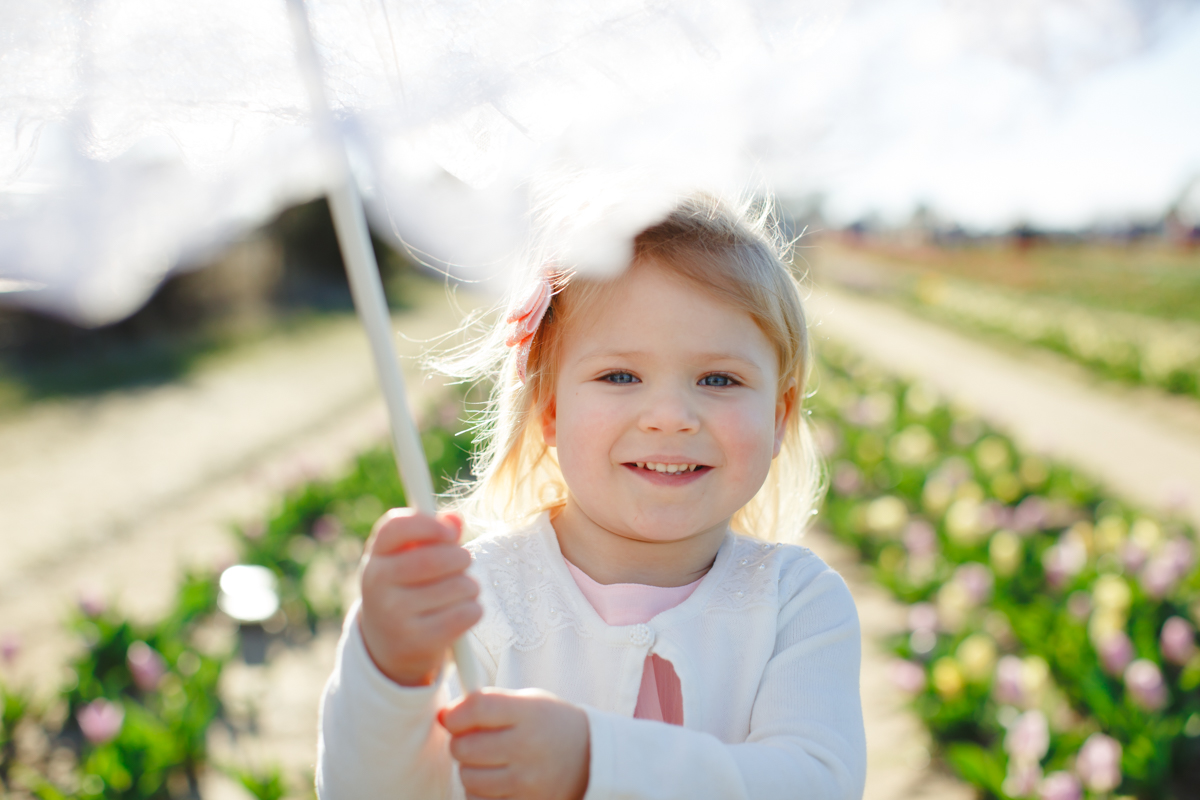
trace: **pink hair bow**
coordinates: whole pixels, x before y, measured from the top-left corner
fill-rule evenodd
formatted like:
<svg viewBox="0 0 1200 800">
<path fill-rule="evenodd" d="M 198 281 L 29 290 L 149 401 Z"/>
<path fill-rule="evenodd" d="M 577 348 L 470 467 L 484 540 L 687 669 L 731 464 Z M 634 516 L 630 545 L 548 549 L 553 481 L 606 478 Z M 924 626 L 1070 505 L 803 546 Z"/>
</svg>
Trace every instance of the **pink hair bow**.
<svg viewBox="0 0 1200 800">
<path fill-rule="evenodd" d="M 517 348 L 517 371 L 519 379 L 525 383 L 527 364 L 532 341 L 549 306 L 553 292 L 548 278 L 544 275 L 539 277 L 532 293 L 524 302 L 509 313 L 506 322 L 514 326 L 506 339 L 506 345 Z"/>
</svg>

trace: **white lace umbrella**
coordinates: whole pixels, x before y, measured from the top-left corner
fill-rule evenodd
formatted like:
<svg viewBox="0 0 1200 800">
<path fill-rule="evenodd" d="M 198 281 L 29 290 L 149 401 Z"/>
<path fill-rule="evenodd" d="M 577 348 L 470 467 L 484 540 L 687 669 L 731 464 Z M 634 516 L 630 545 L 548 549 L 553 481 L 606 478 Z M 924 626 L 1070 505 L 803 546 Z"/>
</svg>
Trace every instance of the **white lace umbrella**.
<svg viewBox="0 0 1200 800">
<path fill-rule="evenodd" d="M 343 144 L 377 230 L 399 235 L 414 249 L 479 275 L 499 274 L 524 242 L 531 208 L 570 177 L 575 187 L 604 178 L 587 199 L 592 215 L 620 234 L 656 216 L 677 189 L 702 183 L 754 189 L 766 173 L 782 195 L 827 188 L 829 175 L 915 139 L 939 149 L 956 143 L 960 162 L 971 159 L 970 141 L 1009 127 L 1028 132 L 1030 74 L 1060 88 L 1118 59 L 1138 53 L 1195 2 L 1188 0 L 737 0 L 614 0 L 600 4 L 566 4 L 540 0 L 309 0 L 307 5 L 336 136 L 317 135 L 285 0 L 213 0 L 199 5 L 148 0 L 44 0 L 0 3 L 0 272 L 7 298 L 88 324 L 104 324 L 136 310 L 169 271 L 187 266 L 286 205 L 319 196 L 337 179 Z M 585 247 L 607 239 L 594 231 L 559 243 L 593 266 L 619 265 L 622 249 Z M 638 209 L 615 203 L 614 176 L 640 187 Z"/>
<path fill-rule="evenodd" d="M 755 188 L 768 171 L 782 190 L 811 188 L 827 166 L 860 153 L 870 143 L 843 130 L 878 71 L 878 44 L 901 19 L 899 52 L 928 63 L 927 40 L 909 35 L 935 21 L 934 58 L 989 48 L 1060 77 L 1139 48 L 1172 0 L 1051 0 L 996 4 L 988 0 L 891 0 L 856 5 L 847 0 L 607 0 L 603 3 L 558 3 L 547 0 L 210 0 L 201 4 L 156 0 L 41 0 L 0 3 L 0 297 L 93 326 L 136 311 L 169 272 L 195 261 L 287 205 L 328 194 L 358 311 L 368 332 L 392 421 L 395 452 L 408 495 L 419 509 L 434 510 L 431 484 L 407 405 L 360 195 L 379 230 L 392 232 L 417 252 L 474 275 L 504 274 L 526 244 L 531 219 L 546 197 L 573 211 L 544 221 L 552 251 L 584 268 L 615 271 L 626 262 L 630 236 L 662 213 L 681 191 L 701 185 L 723 190 Z M 1068 25 L 1068 47 L 1045 48 L 1046 33 Z M 852 34 L 827 44 L 842 15 Z M 461 662 L 465 684 L 478 685 L 469 663 Z"/>
<path fill-rule="evenodd" d="M 629 235 L 665 209 L 686 165 L 726 149 L 730 157 L 709 160 L 708 178 L 724 178 L 736 150 L 727 134 L 682 157 L 679 148 L 694 136 L 671 142 L 671 108 L 727 102 L 775 44 L 794 45 L 786 32 L 808 30 L 803 4 L 720 2 L 687 7 L 611 1 L 595 8 L 548 3 L 471 2 L 340 3 L 268 0 L 166 5 L 155 0 L 0 5 L 0 29 L 8 41 L 0 57 L 0 136 L 0 279 L 10 299 L 87 324 L 103 324 L 135 311 L 170 270 L 260 221 L 286 204 L 327 194 L 357 309 L 368 334 L 389 411 L 398 466 L 411 503 L 428 513 L 436 509 L 431 482 L 407 404 L 359 190 L 363 189 L 377 222 L 443 262 L 497 271 L 520 250 L 532 199 L 544 191 L 563 198 L 563 182 L 595 188 L 578 210 L 587 232 L 569 224 L 558 241 L 583 267 L 614 269 L 625 261 Z M 648 191 L 636 208 L 617 206 L 613 180 L 593 181 L 597 171 L 629 177 L 652 161 L 659 160 L 653 181 L 634 175 Z M 481 685 L 478 669 L 461 643 L 454 649 L 461 679 L 468 690 Z M 649 114 L 658 133 L 657 154 L 625 122 Z"/>
</svg>

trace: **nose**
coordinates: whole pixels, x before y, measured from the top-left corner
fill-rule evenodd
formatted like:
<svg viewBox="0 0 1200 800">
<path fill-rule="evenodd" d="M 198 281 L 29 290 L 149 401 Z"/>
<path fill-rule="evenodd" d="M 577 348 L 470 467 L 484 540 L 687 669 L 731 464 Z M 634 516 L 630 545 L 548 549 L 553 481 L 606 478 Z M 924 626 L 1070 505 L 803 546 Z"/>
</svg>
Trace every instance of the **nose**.
<svg viewBox="0 0 1200 800">
<path fill-rule="evenodd" d="M 670 433 L 694 433 L 699 430 L 700 420 L 687 388 L 663 386 L 648 394 L 639 417 L 639 428 L 647 432 Z"/>
</svg>

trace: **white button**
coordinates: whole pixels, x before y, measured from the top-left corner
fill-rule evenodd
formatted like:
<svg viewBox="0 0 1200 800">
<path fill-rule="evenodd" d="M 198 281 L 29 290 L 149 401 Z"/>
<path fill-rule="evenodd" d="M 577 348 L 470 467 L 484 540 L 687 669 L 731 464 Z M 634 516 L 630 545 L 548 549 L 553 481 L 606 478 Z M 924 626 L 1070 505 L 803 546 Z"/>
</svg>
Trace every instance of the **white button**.
<svg viewBox="0 0 1200 800">
<path fill-rule="evenodd" d="M 630 632 L 630 640 L 633 645 L 640 647 L 648 646 L 654 642 L 654 633 L 646 624 L 637 624 Z"/>
</svg>

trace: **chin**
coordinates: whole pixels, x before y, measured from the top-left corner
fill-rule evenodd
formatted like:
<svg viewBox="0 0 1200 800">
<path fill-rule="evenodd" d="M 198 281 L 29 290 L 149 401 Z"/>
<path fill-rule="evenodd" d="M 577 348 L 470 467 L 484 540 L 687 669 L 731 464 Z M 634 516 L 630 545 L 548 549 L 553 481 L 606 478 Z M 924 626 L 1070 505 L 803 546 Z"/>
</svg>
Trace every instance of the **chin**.
<svg viewBox="0 0 1200 800">
<path fill-rule="evenodd" d="M 690 519 L 682 519 L 675 514 L 645 515 L 638 523 L 627 526 L 630 531 L 640 538 L 650 541 L 666 543 L 683 540 L 723 525 L 721 520 L 713 521 Z"/>
</svg>

